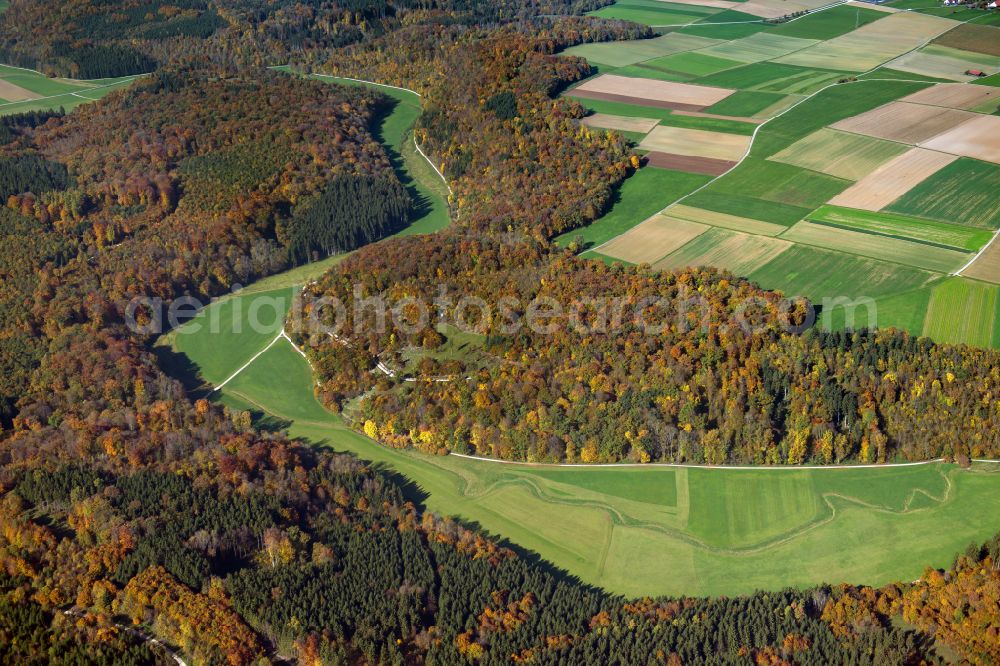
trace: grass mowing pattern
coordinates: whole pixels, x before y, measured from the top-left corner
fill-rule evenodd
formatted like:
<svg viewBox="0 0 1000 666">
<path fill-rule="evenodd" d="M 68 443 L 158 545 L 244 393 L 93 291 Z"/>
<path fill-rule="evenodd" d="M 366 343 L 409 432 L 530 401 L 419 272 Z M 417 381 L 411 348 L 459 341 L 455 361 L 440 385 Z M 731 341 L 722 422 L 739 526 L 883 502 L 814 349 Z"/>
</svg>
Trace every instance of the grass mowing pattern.
<svg viewBox="0 0 1000 666">
<path fill-rule="evenodd" d="M 797 218 L 771 219 L 751 215 L 755 218 L 787 225 L 793 223 L 810 211 L 846 189 L 851 183 L 846 180 L 806 170 L 787 164 L 750 157 L 703 191 L 712 194 L 738 195 L 744 197 L 761 199 L 798 208 Z"/>
<path fill-rule="evenodd" d="M 707 117 L 689 116 L 674 114 L 663 118 L 659 124 L 661 125 L 695 129 L 736 134 L 748 136 L 754 134 L 757 124 L 739 121 Z"/>
<path fill-rule="evenodd" d="M 596 113 L 644 118 L 666 119 L 672 115 L 673 110 L 612 101 L 577 98 L 573 98 L 585 107 Z"/>
<path fill-rule="evenodd" d="M 640 170 L 623 182 L 615 196 L 611 209 L 603 216 L 589 225 L 566 233 L 556 239 L 557 244 L 565 247 L 576 240 L 582 240 L 585 247 L 595 247 L 625 232 L 653 215 L 677 199 L 709 181 L 712 177 L 699 174 L 647 167 Z"/>
<path fill-rule="evenodd" d="M 693 5 L 675 4 L 658 0 L 618 0 L 615 4 L 590 12 L 589 15 L 604 18 L 628 20 L 647 25 L 675 25 L 691 23 L 706 16 L 718 13 L 717 9 Z"/>
<path fill-rule="evenodd" d="M 855 255 L 803 245 L 796 245 L 751 274 L 750 278 L 766 289 L 779 289 L 787 295 L 804 295 L 819 305 L 827 298 L 846 297 L 850 299 L 865 297 L 875 298 L 918 288 L 937 275 L 932 272 Z M 879 326 L 890 326 L 892 322 L 879 320 Z"/>
<path fill-rule="evenodd" d="M 1000 208 L 997 204 L 997 195 L 1000 190 L 1000 166 L 968 158 L 960 158 L 941 169 L 888 206 L 887 210 L 904 214 L 914 215 L 986 229 L 1000 228 Z"/>
<path fill-rule="evenodd" d="M 792 22 L 780 25 L 769 31 L 770 34 L 791 37 L 822 40 L 828 40 L 852 32 L 856 28 L 886 17 L 886 13 L 871 9 L 852 6 L 840 6 L 805 16 Z"/>
<path fill-rule="evenodd" d="M 759 113 L 779 102 L 784 96 L 780 94 L 762 91 L 748 91 L 740 90 L 705 110 L 706 112 L 723 115 L 750 117 Z"/>
<path fill-rule="evenodd" d="M 997 315 L 997 304 L 1000 287 L 960 277 L 946 279 L 933 289 L 926 315 L 924 334 L 937 342 L 950 343 L 963 343 L 979 346 L 991 346 L 994 336 L 994 325 Z"/>
<path fill-rule="evenodd" d="M 281 330 L 291 305 L 295 288 L 289 287 L 246 297 L 237 295 L 220 299 L 211 306 L 202 309 L 190 323 L 164 337 L 161 341 L 169 344 L 175 351 L 197 360 L 201 380 L 217 385 L 227 378 L 254 354 L 264 348 Z M 239 323 L 241 330 L 234 330 L 234 322 Z"/>
<path fill-rule="evenodd" d="M 973 252 L 977 251 L 993 237 L 991 232 L 984 230 L 972 229 L 968 227 L 885 212 L 874 212 L 828 205 L 824 205 L 809 215 L 810 220 L 826 223 L 834 226 L 896 238 L 915 240 L 939 247 L 953 248 Z"/>
<path fill-rule="evenodd" d="M 91 82 L 80 82 L 64 83 L 58 79 L 49 79 L 43 75 L 14 69 L 0 64 L 0 77 L 31 91 L 46 90 L 49 94 L 37 93 L 47 99 L 26 100 L 15 102 L 0 103 L 0 115 L 7 115 L 25 112 L 62 109 L 68 112 L 83 104 L 97 100 L 112 92 L 128 87 L 136 77 L 125 77 L 117 79 L 104 79 Z"/>
<path fill-rule="evenodd" d="M 892 81 L 860 81 L 831 87 L 800 104 L 783 115 L 769 122 L 760 132 L 754 144 L 752 154 L 759 157 L 769 157 L 809 134 L 835 122 L 854 116 L 927 87 L 930 84 Z"/>
<path fill-rule="evenodd" d="M 972 253 L 937 247 L 905 240 L 840 228 L 832 225 L 820 224 L 804 221 L 797 224 L 780 236 L 780 238 L 807 245 L 811 245 L 898 263 L 934 271 L 949 272 L 958 270 L 972 258 Z"/>
<path fill-rule="evenodd" d="M 270 412 L 260 421 L 263 426 L 287 428 L 290 436 L 351 453 L 408 479 L 426 510 L 459 517 L 531 551 L 587 582 L 625 595 L 733 595 L 758 589 L 846 581 L 873 584 L 917 577 L 925 565 L 943 566 L 968 542 L 985 538 L 1000 526 L 1000 486 L 997 475 L 936 464 L 912 468 L 826 470 L 720 470 L 644 467 L 588 468 L 531 467 L 499 464 L 385 448 L 348 429 L 341 418 L 323 410 L 312 395 L 312 378 L 305 360 L 283 339 L 222 390 L 219 400 L 234 409 Z M 219 350 L 232 345 L 232 331 L 212 332 L 199 332 L 215 342 L 196 345 L 203 352 L 191 360 L 200 364 Z M 234 369 L 246 362 L 233 357 Z"/>
<path fill-rule="evenodd" d="M 915 336 L 924 336 L 924 324 L 932 290 L 932 286 L 924 286 L 907 292 L 874 298 L 874 325 L 882 327 L 892 327 L 906 331 Z M 844 307 L 835 307 L 827 311 L 821 312 L 817 324 L 825 330 L 839 331 L 849 328 L 868 327 L 868 314 L 864 308 L 857 308 L 854 322 L 847 322 L 848 310 Z"/>
<path fill-rule="evenodd" d="M 906 145 L 830 129 L 824 128 L 807 136 L 769 159 L 849 180 L 857 181 L 870 173 L 883 164 L 907 151 L 910 147 Z"/>
</svg>

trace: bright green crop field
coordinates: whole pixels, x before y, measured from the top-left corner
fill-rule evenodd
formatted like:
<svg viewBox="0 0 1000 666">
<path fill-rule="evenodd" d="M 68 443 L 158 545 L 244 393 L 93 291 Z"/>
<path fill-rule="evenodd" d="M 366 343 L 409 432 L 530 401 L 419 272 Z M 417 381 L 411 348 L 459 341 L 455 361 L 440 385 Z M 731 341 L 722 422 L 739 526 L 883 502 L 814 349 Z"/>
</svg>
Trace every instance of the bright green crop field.
<svg viewBox="0 0 1000 666">
<path fill-rule="evenodd" d="M 584 467 L 524 466 L 395 450 L 381 446 L 348 428 L 341 418 L 323 409 L 312 394 L 312 375 L 305 359 L 285 339 L 280 339 L 214 396 L 233 410 L 254 412 L 263 427 L 280 427 L 310 443 L 352 453 L 408 480 L 413 497 L 426 509 L 474 523 L 496 537 L 533 552 L 584 581 L 622 594 L 731 595 L 759 589 L 846 581 L 875 584 L 918 577 L 926 565 L 944 566 L 971 541 L 982 540 L 1000 528 L 1000 465 L 978 464 L 968 471 L 941 463 L 902 467 L 827 469 L 744 469 L 637 466 Z M 259 348 L 239 340 L 245 333 L 203 327 L 186 353 L 194 368 L 213 367 L 212 374 L 227 377 L 270 342 L 258 338 Z M 287 289 L 244 297 L 249 300 L 285 296 Z M 224 300 L 207 308 L 232 312 Z"/>
</svg>

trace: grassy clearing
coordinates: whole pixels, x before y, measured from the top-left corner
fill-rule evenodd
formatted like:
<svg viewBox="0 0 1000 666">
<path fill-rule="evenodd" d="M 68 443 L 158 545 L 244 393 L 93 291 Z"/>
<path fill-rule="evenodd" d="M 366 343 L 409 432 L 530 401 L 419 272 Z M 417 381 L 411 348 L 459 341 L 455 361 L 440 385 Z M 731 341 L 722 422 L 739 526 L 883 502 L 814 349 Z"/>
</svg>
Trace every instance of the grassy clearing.
<svg viewBox="0 0 1000 666">
<path fill-rule="evenodd" d="M 876 212 L 826 205 L 809 214 L 809 220 L 831 224 L 835 226 L 895 238 L 915 240 L 931 245 L 973 252 L 977 251 L 991 239 L 992 233 L 986 230 L 973 229 L 963 226 L 884 212 Z"/>
<path fill-rule="evenodd" d="M 937 342 L 948 343 L 962 343 L 983 347 L 990 346 L 993 340 L 998 298 L 1000 287 L 960 277 L 954 277 L 946 280 L 934 287 L 926 313 L 924 334 Z"/>
<path fill-rule="evenodd" d="M 625 232 L 656 213 L 674 201 L 711 180 L 710 176 L 663 169 L 643 168 L 625 181 L 618 190 L 611 208 L 606 214 L 586 227 L 568 232 L 556 239 L 556 243 L 564 247 L 575 241 L 580 241 L 585 248 L 599 245 Z"/>
<path fill-rule="evenodd" d="M 939 247 L 885 236 L 859 232 L 825 224 L 818 224 L 804 221 L 797 224 L 780 236 L 784 239 L 796 242 L 908 265 L 933 271 L 944 272 L 954 271 L 962 267 L 972 257 L 972 253 Z"/>
<path fill-rule="evenodd" d="M 849 180 L 856 181 L 867 175 L 889 160 L 902 154 L 910 148 L 906 145 L 823 128 L 807 136 L 769 159 Z"/>
<path fill-rule="evenodd" d="M 160 345 L 169 347 L 172 351 L 184 355 L 200 369 L 199 380 L 211 384 L 220 384 L 258 351 L 264 348 L 281 331 L 286 316 L 291 306 L 295 288 L 289 287 L 280 290 L 260 292 L 247 296 L 237 295 L 219 299 L 209 307 L 204 308 L 187 324 L 161 338 Z"/>
<path fill-rule="evenodd" d="M 526 467 L 428 455 L 385 448 L 348 429 L 340 418 L 322 409 L 313 397 L 311 376 L 305 360 L 282 339 L 216 396 L 230 408 L 258 413 L 260 426 L 287 429 L 289 435 L 315 445 L 352 453 L 409 481 L 413 497 L 427 510 L 458 517 L 531 551 L 589 583 L 623 594 L 738 594 L 758 589 L 845 581 L 875 584 L 916 577 L 925 565 L 945 565 L 968 541 L 981 540 L 1000 527 L 1000 485 L 995 474 L 940 465 L 912 468 L 822 470 L 718 470 L 650 467 L 600 468 Z M 232 341 L 227 337 L 216 340 L 222 348 Z M 199 346 L 211 354 L 210 343 Z"/>
<path fill-rule="evenodd" d="M 753 116 L 774 105 L 785 97 L 781 94 L 762 91 L 751 91 L 739 90 L 725 99 L 706 109 L 706 112 L 723 115 L 747 117 Z"/>
<path fill-rule="evenodd" d="M 804 245 L 796 245 L 749 276 L 764 288 L 781 290 L 788 296 L 802 295 L 821 305 L 824 299 L 843 297 L 854 299 L 865 297 L 875 298 L 913 290 L 922 286 L 938 274 L 932 272 L 861 256 Z"/>
<path fill-rule="evenodd" d="M 888 206 L 887 210 L 904 214 L 913 215 L 954 223 L 987 229 L 1000 228 L 1000 208 L 997 204 L 1000 187 L 1000 166 L 968 158 L 960 158 L 938 171 Z"/>
<path fill-rule="evenodd" d="M 769 34 L 817 40 L 828 40 L 850 32 L 861 26 L 886 17 L 886 13 L 852 5 L 836 7 L 809 15 L 789 23 L 784 24 L 770 30 Z"/>
</svg>

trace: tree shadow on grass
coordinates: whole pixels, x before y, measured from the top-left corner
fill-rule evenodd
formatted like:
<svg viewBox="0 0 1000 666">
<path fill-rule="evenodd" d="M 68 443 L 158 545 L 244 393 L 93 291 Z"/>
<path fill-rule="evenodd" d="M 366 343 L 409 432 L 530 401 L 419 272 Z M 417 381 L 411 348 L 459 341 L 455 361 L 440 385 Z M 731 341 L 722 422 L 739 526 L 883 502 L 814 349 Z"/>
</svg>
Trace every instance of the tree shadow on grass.
<svg viewBox="0 0 1000 666">
<path fill-rule="evenodd" d="M 406 168 L 403 156 L 389 142 L 385 134 L 385 126 L 387 121 L 401 102 L 386 95 L 385 102 L 379 105 L 373 118 L 371 134 L 381 144 L 387 155 L 395 174 L 410 196 L 411 204 L 408 226 L 415 224 L 431 213 L 433 208 L 431 198 L 421 193 L 413 177 Z M 411 132 L 409 128 L 404 135 L 403 144 L 411 139 Z"/>
<path fill-rule="evenodd" d="M 158 367 L 169 376 L 181 383 L 189 397 L 196 399 L 207 397 L 213 388 L 201 377 L 199 366 L 192 361 L 185 353 L 176 351 L 165 345 L 151 347 L 156 358 Z"/>
</svg>

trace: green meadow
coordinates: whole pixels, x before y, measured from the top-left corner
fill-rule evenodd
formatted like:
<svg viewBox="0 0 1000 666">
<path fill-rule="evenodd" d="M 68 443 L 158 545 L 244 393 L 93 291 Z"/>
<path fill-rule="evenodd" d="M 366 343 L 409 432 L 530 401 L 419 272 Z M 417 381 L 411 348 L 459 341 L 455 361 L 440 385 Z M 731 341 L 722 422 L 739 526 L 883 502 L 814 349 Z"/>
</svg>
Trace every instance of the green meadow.
<svg viewBox="0 0 1000 666">
<path fill-rule="evenodd" d="M 759 589 L 847 581 L 874 584 L 917 578 L 926 565 L 944 566 L 971 541 L 982 540 L 1000 526 L 1000 467 L 983 464 L 966 470 L 940 463 L 906 467 L 826 469 L 713 469 L 653 466 L 569 467 L 513 465 L 385 448 L 348 428 L 342 419 L 322 408 L 312 393 L 312 375 L 305 359 L 282 338 L 213 396 L 233 410 L 253 412 L 262 427 L 280 428 L 308 443 L 351 453 L 405 479 L 410 496 L 427 510 L 457 517 L 515 546 L 531 551 L 582 580 L 620 594 L 731 595 Z M 228 376 L 260 350 L 236 340 L 245 334 L 202 328 L 186 355 L 194 368 L 213 367 L 212 374 Z M 287 291 L 257 292 L 256 299 L 279 297 Z M 207 308 L 228 310 L 224 300 Z M 242 349 L 246 359 L 228 350 Z"/>
</svg>

